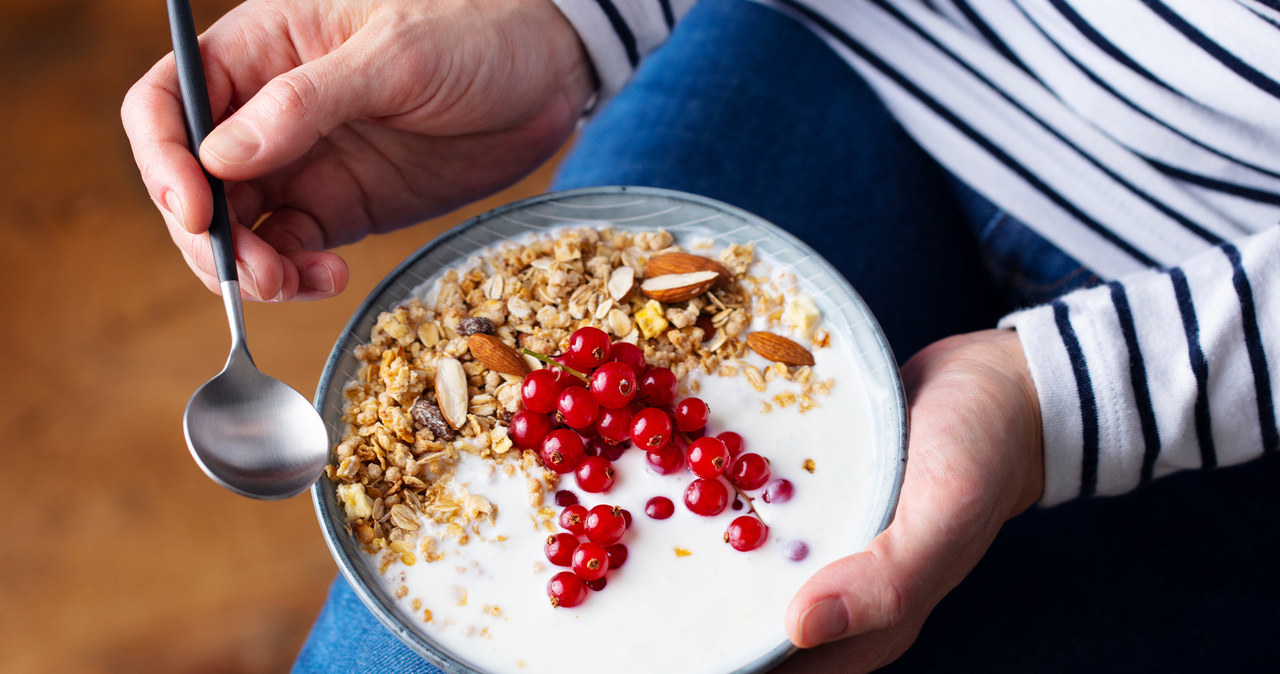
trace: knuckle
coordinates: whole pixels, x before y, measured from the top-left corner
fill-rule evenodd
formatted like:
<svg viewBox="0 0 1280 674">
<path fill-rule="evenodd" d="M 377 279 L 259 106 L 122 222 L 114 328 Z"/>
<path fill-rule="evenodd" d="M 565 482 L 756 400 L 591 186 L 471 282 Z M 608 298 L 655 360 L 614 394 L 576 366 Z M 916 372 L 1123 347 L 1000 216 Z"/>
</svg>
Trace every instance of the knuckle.
<svg viewBox="0 0 1280 674">
<path fill-rule="evenodd" d="M 265 92 L 279 113 L 295 119 L 302 119 L 308 116 L 313 103 L 316 99 L 317 87 L 311 78 L 302 73 L 292 72 L 277 77 Z"/>
</svg>

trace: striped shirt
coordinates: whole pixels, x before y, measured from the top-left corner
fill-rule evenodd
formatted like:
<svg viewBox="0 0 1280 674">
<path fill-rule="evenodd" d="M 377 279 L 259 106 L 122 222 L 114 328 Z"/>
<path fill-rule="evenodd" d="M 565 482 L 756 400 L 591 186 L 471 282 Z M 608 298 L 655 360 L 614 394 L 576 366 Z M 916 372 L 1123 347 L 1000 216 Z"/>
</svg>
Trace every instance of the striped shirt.
<svg viewBox="0 0 1280 674">
<path fill-rule="evenodd" d="M 944 167 L 1109 283 L 1062 296 L 1050 304 L 1013 313 L 1000 323 L 1019 332 L 1040 399 L 1045 443 L 1045 505 L 1083 496 L 1118 494 L 1173 471 L 1239 463 L 1277 450 L 1276 391 L 1280 378 L 1280 172 L 1280 3 L 1273 0 L 756 0 L 802 22 L 870 84 L 903 127 Z M 661 44 L 694 0 L 555 0 L 580 34 L 597 71 L 605 99 L 621 90 L 645 55 Z"/>
</svg>

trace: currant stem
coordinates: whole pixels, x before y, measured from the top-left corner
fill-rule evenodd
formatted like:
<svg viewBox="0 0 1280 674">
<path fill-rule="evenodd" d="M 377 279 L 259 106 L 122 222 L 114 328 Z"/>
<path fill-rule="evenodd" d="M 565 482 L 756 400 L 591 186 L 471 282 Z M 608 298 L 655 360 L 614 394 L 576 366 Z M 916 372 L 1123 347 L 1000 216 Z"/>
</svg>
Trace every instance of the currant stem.
<svg viewBox="0 0 1280 674">
<path fill-rule="evenodd" d="M 521 348 L 521 352 L 551 366 L 557 367 L 585 382 L 589 383 L 590 379 L 587 375 L 575 369 L 561 363 L 548 356 L 531 350 L 527 348 Z"/>
</svg>

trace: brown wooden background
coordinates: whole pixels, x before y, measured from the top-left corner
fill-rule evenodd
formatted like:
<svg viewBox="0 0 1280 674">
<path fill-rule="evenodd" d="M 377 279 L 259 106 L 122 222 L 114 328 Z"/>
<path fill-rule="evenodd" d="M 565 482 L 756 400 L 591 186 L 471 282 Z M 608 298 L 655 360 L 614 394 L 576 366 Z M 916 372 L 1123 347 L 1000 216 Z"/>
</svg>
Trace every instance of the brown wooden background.
<svg viewBox="0 0 1280 674">
<path fill-rule="evenodd" d="M 0 668 L 0 672 L 273 672 L 286 670 L 309 628 L 335 572 L 306 496 L 266 504 L 231 495 L 207 480 L 188 455 L 180 429 L 183 407 L 192 391 L 221 368 L 230 343 L 221 303 L 188 272 L 137 176 L 119 120 L 119 105 L 128 86 L 169 49 L 164 2 L 133 0 L 5 0 L 0 6 L 0 372 Z M 353 271 L 349 289 L 337 299 L 317 303 L 246 307 L 249 344 L 262 369 L 312 396 L 327 353 L 350 314 L 386 271 L 444 228 L 494 206 L 544 189 L 546 171 L 512 190 L 437 222 L 362 242 L 345 250 Z M 198 26 L 206 26 L 236 3 L 227 0 L 193 1 Z"/>
</svg>

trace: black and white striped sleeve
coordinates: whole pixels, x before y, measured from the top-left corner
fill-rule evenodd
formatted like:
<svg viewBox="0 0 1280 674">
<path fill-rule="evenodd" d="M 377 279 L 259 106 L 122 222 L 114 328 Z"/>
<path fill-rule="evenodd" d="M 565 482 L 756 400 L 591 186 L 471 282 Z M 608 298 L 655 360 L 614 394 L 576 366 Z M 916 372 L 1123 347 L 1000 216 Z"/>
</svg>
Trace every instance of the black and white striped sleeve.
<svg viewBox="0 0 1280 674">
<path fill-rule="evenodd" d="M 643 58 L 665 42 L 676 23 L 692 6 L 696 0 L 552 0 L 571 23 L 583 42 L 595 68 L 600 83 L 599 98 L 603 100 L 615 95 L 629 80 Z"/>
<path fill-rule="evenodd" d="M 1151 479 L 1183 469 L 1237 464 L 1278 450 L 1276 396 L 1280 374 L 1280 227 L 1273 227 L 1246 239 L 1213 247 L 1174 268 L 1135 273 L 1108 284 L 1068 294 L 1049 304 L 1008 315 L 1000 325 L 1017 329 L 1029 363 L 1042 410 L 1045 463 L 1044 506 L 1083 496 L 1122 494 Z"/>
</svg>

